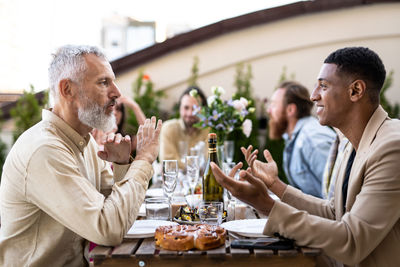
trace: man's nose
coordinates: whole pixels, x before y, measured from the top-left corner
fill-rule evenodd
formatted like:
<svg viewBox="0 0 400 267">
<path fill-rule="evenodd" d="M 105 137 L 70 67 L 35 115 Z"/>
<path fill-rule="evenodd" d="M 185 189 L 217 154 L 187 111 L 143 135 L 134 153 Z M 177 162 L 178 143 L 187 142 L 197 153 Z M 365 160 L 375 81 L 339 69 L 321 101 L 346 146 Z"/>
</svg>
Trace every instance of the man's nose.
<svg viewBox="0 0 400 267">
<path fill-rule="evenodd" d="M 111 90 L 109 96 L 112 98 L 119 98 L 121 95 L 121 93 L 117 85 L 113 82 L 112 81 Z"/>
<path fill-rule="evenodd" d="M 315 87 L 310 96 L 310 100 L 313 101 L 313 102 L 318 100 L 319 98 L 319 92 L 318 94 L 317 90 L 319 88 Z"/>
</svg>

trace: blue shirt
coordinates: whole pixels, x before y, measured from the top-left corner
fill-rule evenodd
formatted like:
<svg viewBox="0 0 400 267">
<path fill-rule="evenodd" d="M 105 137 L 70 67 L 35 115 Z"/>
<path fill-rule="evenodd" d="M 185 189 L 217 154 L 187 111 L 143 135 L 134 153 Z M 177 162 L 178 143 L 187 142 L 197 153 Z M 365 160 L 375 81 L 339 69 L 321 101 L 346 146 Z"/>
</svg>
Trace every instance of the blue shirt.
<svg viewBox="0 0 400 267">
<path fill-rule="evenodd" d="M 311 116 L 299 119 L 297 123 L 290 139 L 288 135 L 284 133 L 285 146 L 283 156 L 283 164 L 285 173 L 290 184 L 307 194 L 322 198 L 322 182 L 325 165 L 328 157 L 330 147 L 335 140 L 336 134 L 333 130 L 326 126 L 320 125 L 317 119 Z"/>
</svg>

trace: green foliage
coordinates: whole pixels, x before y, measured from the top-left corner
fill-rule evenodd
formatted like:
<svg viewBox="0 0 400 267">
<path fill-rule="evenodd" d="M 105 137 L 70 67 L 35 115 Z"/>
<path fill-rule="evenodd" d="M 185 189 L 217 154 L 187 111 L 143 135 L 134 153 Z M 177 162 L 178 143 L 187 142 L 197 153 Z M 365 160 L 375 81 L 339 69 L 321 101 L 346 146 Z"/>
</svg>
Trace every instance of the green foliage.
<svg viewBox="0 0 400 267">
<path fill-rule="evenodd" d="M 237 129 L 230 133 L 227 139 L 235 141 L 235 150 L 234 161 L 237 162 L 241 161 L 245 163 L 244 155 L 240 151 L 240 147 L 247 147 L 251 145 L 255 148 L 259 148 L 258 135 L 258 128 L 259 123 L 255 112 L 252 112 L 246 117 L 252 121 L 252 131 L 248 139 L 241 130 Z M 245 71 L 245 66 L 242 62 L 236 66 L 236 73 L 235 80 L 234 84 L 236 88 L 236 92 L 232 98 L 235 99 L 239 99 L 242 97 L 246 98 L 249 102 L 247 109 L 255 108 L 255 101 L 252 95 L 252 91 L 251 80 L 253 78 L 251 65 L 247 63 L 247 71 Z"/>
<path fill-rule="evenodd" d="M 41 103 L 35 98 L 34 88 L 31 84 L 31 88 L 30 92 L 24 91 L 23 95 L 17 102 L 16 107 L 11 110 L 10 113 L 15 122 L 15 129 L 13 135 L 13 141 L 15 142 L 22 133 L 41 120 L 41 111 L 47 103 L 48 97 L 47 91 L 45 98 Z"/>
<path fill-rule="evenodd" d="M 157 118 L 161 118 L 161 112 L 159 108 L 160 104 L 161 98 L 165 97 L 164 91 L 154 91 L 153 87 L 154 85 L 149 76 L 140 71 L 138 76 L 132 87 L 133 94 L 133 98 L 140 106 L 147 118 L 152 116 L 156 116 Z M 133 111 L 129 110 L 127 114 L 127 118 L 126 120 L 127 124 L 126 128 L 126 132 L 132 134 L 136 134 L 138 127 L 138 123 L 135 116 Z"/>
<path fill-rule="evenodd" d="M 0 139 L 0 181 L 1 179 L 3 166 L 6 158 L 6 153 L 7 147 L 5 143 Z M 1 131 L 2 121 L 0 121 L 0 133 Z M 0 119 L 2 118 L 1 109 L 0 111 Z"/>
<path fill-rule="evenodd" d="M 278 85 L 285 81 L 292 80 L 296 79 L 295 78 L 295 74 L 293 73 L 290 74 L 288 78 L 287 69 L 287 67 L 285 66 L 283 66 L 281 75 L 280 76 L 279 80 L 276 87 L 276 89 Z"/>
<path fill-rule="evenodd" d="M 193 86 L 197 86 L 198 88 L 198 83 L 197 83 L 199 68 L 198 69 L 199 60 L 197 56 L 195 56 L 193 60 L 193 64 L 191 70 L 191 75 L 188 80 L 188 87 Z"/>
<path fill-rule="evenodd" d="M 197 56 L 196 55 L 193 59 L 193 64 L 191 70 L 191 74 L 187 81 L 188 87 L 188 88 L 192 86 L 199 87 L 197 80 L 198 80 L 198 76 L 199 68 L 198 69 L 199 60 Z M 179 102 L 176 102 L 173 106 L 172 111 L 170 114 L 169 119 L 176 119 L 180 117 L 179 108 Z"/>
<path fill-rule="evenodd" d="M 389 99 L 386 98 L 385 94 L 387 90 L 391 87 L 393 80 L 393 70 L 391 70 L 387 76 L 381 91 L 380 94 L 380 103 L 385 110 L 391 118 L 400 118 L 400 107 L 398 103 L 391 104 L 389 100 Z"/>
</svg>

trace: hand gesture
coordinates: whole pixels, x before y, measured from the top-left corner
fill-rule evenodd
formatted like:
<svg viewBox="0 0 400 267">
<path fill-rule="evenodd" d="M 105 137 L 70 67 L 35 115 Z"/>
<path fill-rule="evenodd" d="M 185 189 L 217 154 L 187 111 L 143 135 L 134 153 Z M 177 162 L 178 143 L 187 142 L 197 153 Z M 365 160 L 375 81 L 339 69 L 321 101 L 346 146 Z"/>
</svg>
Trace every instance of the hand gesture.
<svg viewBox="0 0 400 267">
<path fill-rule="evenodd" d="M 243 146 L 241 149 L 250 168 L 250 172 L 257 177 L 261 178 L 262 180 L 268 188 L 271 188 L 275 182 L 279 180 L 278 175 L 278 170 L 276 162 L 273 159 L 269 151 L 264 149 L 264 156 L 268 163 L 264 163 L 258 160 L 257 159 L 258 152 L 257 148 L 253 153 L 252 151 L 253 147 L 250 145 L 246 150 Z"/>
<path fill-rule="evenodd" d="M 254 177 L 249 171 L 240 171 L 239 176 L 244 180 L 240 181 L 232 179 L 235 172 L 242 167 L 242 163 L 237 164 L 232 170 L 230 174 L 230 177 L 224 174 L 221 170 L 214 162 L 210 164 L 213 173 L 218 183 L 220 184 L 232 193 L 232 195 L 236 197 L 246 203 L 252 206 L 258 210 L 268 215 L 274 204 L 274 200 L 270 198 L 267 188 L 263 181 L 258 178 Z"/>
<path fill-rule="evenodd" d="M 159 149 L 159 136 L 162 124 L 162 120 L 158 120 L 157 127 L 156 124 L 156 119 L 154 116 L 150 119 L 146 119 L 144 124 L 139 126 L 137 136 L 136 159 L 139 160 L 145 160 L 152 164 L 156 159 L 158 155 Z"/>
<path fill-rule="evenodd" d="M 98 152 L 98 155 L 101 159 L 119 164 L 127 164 L 129 163 L 131 148 L 131 140 L 129 134 L 124 137 L 119 133 L 116 134 L 112 132 L 102 136 L 101 144 L 102 146 Z"/>
</svg>

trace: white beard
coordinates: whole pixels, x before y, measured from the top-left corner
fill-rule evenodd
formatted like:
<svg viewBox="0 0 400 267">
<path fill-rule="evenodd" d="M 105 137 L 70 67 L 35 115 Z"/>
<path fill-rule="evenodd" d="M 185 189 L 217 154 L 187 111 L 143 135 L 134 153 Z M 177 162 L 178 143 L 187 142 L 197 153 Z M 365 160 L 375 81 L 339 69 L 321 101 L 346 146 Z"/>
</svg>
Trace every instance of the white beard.
<svg viewBox="0 0 400 267">
<path fill-rule="evenodd" d="M 81 94 L 81 98 L 84 102 L 84 107 L 78 107 L 78 117 L 81 122 L 89 127 L 94 128 L 101 130 L 106 133 L 111 131 L 117 128 L 115 115 L 112 111 L 109 115 L 106 114 L 106 110 L 109 103 L 102 107 L 93 101 L 88 98 L 83 94 Z"/>
</svg>

